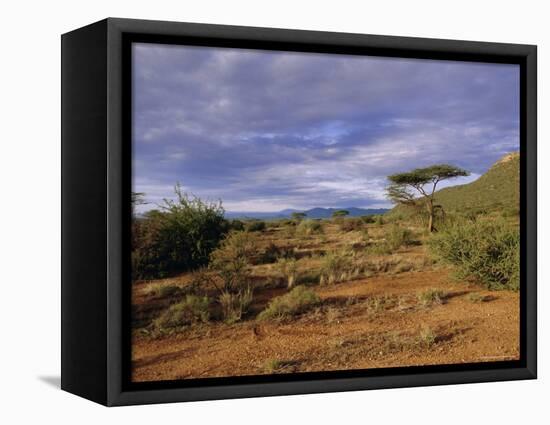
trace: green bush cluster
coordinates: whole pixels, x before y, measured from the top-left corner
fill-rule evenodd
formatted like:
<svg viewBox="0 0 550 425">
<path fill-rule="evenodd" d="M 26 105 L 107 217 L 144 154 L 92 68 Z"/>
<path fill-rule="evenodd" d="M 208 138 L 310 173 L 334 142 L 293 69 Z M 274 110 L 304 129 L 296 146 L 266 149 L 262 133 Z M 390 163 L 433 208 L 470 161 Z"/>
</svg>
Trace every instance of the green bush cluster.
<svg viewBox="0 0 550 425">
<path fill-rule="evenodd" d="M 165 200 L 161 210 L 155 210 L 148 213 L 143 218 L 134 218 L 132 226 L 132 251 L 131 255 L 133 279 L 144 279 L 165 277 L 173 273 L 193 270 L 207 264 L 211 253 L 216 247 L 228 229 L 228 224 L 224 217 L 224 211 L 220 203 L 207 203 L 195 197 L 190 197 L 181 191 L 180 186 L 175 186 L 176 200 Z"/>
<path fill-rule="evenodd" d="M 433 254 L 444 261 L 455 266 L 457 277 L 462 278 L 474 278 L 489 289 L 508 289 L 517 290 L 519 286 L 519 245 L 520 241 L 518 228 L 502 220 L 479 219 L 474 221 L 455 222 L 434 235 L 429 241 L 429 245 Z"/>
</svg>

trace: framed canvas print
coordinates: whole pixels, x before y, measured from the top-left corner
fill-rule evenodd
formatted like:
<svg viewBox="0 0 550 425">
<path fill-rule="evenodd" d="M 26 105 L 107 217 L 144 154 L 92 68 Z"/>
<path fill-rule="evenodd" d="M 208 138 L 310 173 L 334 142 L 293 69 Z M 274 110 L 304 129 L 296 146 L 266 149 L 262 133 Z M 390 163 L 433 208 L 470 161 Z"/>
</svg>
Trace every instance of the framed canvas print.
<svg viewBox="0 0 550 425">
<path fill-rule="evenodd" d="M 110 18 L 62 36 L 62 389 L 107 405 L 119 405 L 523 379 L 536 378 L 536 46 L 118 19 Z"/>
</svg>

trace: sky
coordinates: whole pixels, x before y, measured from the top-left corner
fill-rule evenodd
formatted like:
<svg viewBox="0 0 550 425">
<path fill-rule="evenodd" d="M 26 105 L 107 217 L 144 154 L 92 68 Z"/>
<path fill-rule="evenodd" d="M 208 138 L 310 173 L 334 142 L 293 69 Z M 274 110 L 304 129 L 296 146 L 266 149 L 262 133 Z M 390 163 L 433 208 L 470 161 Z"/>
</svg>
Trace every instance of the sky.
<svg viewBox="0 0 550 425">
<path fill-rule="evenodd" d="M 315 207 L 352 207 L 379 208 L 391 206 L 384 193 L 387 175 L 444 162 L 464 168 L 472 175 L 447 183 L 462 184 L 475 180 L 505 153 L 519 150 L 519 69 L 517 65 L 303 53 L 138 43 L 133 45 L 133 105 L 132 132 L 133 154 L 133 191 L 145 193 L 148 204 L 140 207 L 142 211 L 156 207 L 165 198 L 172 198 L 174 184 L 179 181 L 184 191 L 210 201 L 221 200 L 227 212 L 274 212 L 289 208 L 303 210 Z"/>
</svg>

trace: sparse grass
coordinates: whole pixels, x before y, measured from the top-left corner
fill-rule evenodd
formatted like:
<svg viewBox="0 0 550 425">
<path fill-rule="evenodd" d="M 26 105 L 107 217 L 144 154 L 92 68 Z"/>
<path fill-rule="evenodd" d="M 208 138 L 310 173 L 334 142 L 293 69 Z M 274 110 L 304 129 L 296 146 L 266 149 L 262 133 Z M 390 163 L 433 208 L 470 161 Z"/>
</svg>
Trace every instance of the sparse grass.
<svg viewBox="0 0 550 425">
<path fill-rule="evenodd" d="M 473 303 L 482 303 L 488 301 L 488 297 L 476 292 L 472 292 L 467 295 L 468 302 L 469 301 Z"/>
<path fill-rule="evenodd" d="M 257 318 L 259 320 L 281 320 L 290 318 L 298 315 L 306 311 L 316 305 L 320 304 L 320 299 L 315 292 L 303 286 L 297 286 L 286 294 L 275 298 L 270 301 L 266 309 L 259 314 Z"/>
<path fill-rule="evenodd" d="M 283 363 L 279 360 L 275 359 L 270 359 L 268 360 L 267 360 L 264 366 L 265 373 L 266 372 L 271 374 L 278 371 L 283 367 Z"/>
<path fill-rule="evenodd" d="M 223 291 L 218 298 L 218 301 L 221 307 L 223 320 L 227 324 L 232 324 L 241 320 L 242 316 L 246 313 L 253 300 L 253 294 L 251 288 L 247 288 L 236 293 L 232 293 Z"/>
<path fill-rule="evenodd" d="M 421 328 L 417 337 L 417 341 L 419 345 L 426 348 L 430 348 L 436 343 L 437 339 L 437 335 L 431 327 L 425 325 Z"/>
<path fill-rule="evenodd" d="M 297 261 L 293 258 L 281 258 L 276 264 L 278 272 L 285 281 L 288 288 L 292 288 L 296 283 L 298 276 L 298 272 Z"/>
<path fill-rule="evenodd" d="M 345 281 L 350 280 L 358 276 L 360 272 L 359 268 L 354 263 L 354 253 L 350 250 L 345 250 L 337 251 L 333 250 L 326 253 L 322 260 L 320 280 L 320 284 L 332 284 Z"/>
<path fill-rule="evenodd" d="M 296 228 L 296 233 L 300 235 L 307 236 L 315 234 L 323 234 L 323 226 L 321 222 L 317 220 L 306 219 L 299 222 Z"/>
<path fill-rule="evenodd" d="M 400 226 L 394 223 L 385 234 L 385 240 L 388 245 L 388 247 L 392 252 L 398 249 L 403 246 L 411 244 L 413 240 L 413 236 L 411 231 L 407 228 Z"/>
<path fill-rule="evenodd" d="M 400 264 L 402 260 L 397 257 L 392 256 L 390 257 L 386 257 L 380 258 L 373 260 L 368 261 L 366 264 L 366 268 L 370 271 L 376 273 L 387 273 L 393 270 Z"/>
<path fill-rule="evenodd" d="M 314 270 L 310 270 L 310 271 L 302 273 L 299 274 L 297 281 L 298 284 L 310 285 L 314 285 L 319 283 L 321 273 L 318 271 Z"/>
<path fill-rule="evenodd" d="M 414 270 L 414 266 L 412 263 L 406 262 L 401 262 L 396 265 L 394 270 L 393 272 L 397 274 L 402 273 L 408 272 Z"/>
<path fill-rule="evenodd" d="M 438 289 L 432 288 L 417 294 L 417 300 L 422 306 L 427 307 L 434 305 L 439 305 L 443 304 L 448 296 L 448 292 Z"/>
<path fill-rule="evenodd" d="M 398 301 L 396 297 L 391 295 L 383 295 L 381 296 L 375 296 L 368 298 L 366 302 L 367 310 L 370 313 L 378 313 L 382 311 L 388 310 L 396 306 Z"/>
<path fill-rule="evenodd" d="M 172 284 L 155 283 L 151 283 L 146 287 L 145 292 L 148 296 L 152 296 L 161 298 L 170 297 L 177 294 L 181 292 L 181 288 L 179 286 Z"/>
<path fill-rule="evenodd" d="M 339 227 L 341 231 L 345 232 L 356 231 L 363 229 L 364 225 L 362 220 L 360 218 L 352 217 L 350 218 L 345 218 L 339 223 Z"/>
<path fill-rule="evenodd" d="M 263 221 L 258 220 L 254 220 L 247 223 L 245 227 L 247 231 L 252 232 L 261 232 L 265 230 L 266 228 L 266 223 Z"/>
<path fill-rule="evenodd" d="M 208 297 L 200 297 L 191 295 L 187 295 L 183 301 L 172 305 L 167 309 L 156 319 L 153 322 L 154 327 L 160 330 L 174 328 L 178 328 L 200 322 L 205 323 L 209 321 L 209 301 Z"/>
<path fill-rule="evenodd" d="M 325 314 L 326 314 L 326 320 L 328 324 L 332 324 L 338 321 L 338 320 L 342 315 L 341 311 L 337 308 L 330 306 L 332 307 L 328 307 Z"/>
</svg>

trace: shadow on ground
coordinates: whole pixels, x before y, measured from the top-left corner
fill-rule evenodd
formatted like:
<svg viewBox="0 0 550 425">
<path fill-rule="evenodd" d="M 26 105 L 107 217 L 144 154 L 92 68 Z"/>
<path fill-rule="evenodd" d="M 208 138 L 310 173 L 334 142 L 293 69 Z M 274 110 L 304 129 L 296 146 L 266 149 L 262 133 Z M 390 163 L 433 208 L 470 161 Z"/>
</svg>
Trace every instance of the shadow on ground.
<svg viewBox="0 0 550 425">
<path fill-rule="evenodd" d="M 60 389 L 61 381 L 61 380 L 60 376 L 39 376 L 38 379 L 43 382 L 49 385 L 58 389 Z"/>
</svg>

